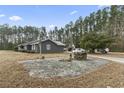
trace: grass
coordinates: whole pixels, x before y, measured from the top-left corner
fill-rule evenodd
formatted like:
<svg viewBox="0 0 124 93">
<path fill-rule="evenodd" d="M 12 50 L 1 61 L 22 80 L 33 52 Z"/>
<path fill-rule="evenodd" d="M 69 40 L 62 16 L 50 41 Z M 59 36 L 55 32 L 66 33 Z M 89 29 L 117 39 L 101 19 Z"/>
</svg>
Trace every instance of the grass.
<svg viewBox="0 0 124 93">
<path fill-rule="evenodd" d="M 22 65 L 17 62 L 23 60 L 24 60 L 41 58 L 42 56 L 49 57 L 60 57 L 65 58 L 69 57 L 69 55 L 65 53 L 61 54 L 44 54 L 42 55 L 38 54 L 22 53 L 10 51 L 0 51 L 0 87 L 105 87 L 109 86 L 114 87 L 124 87 L 124 66 L 123 64 L 113 63 L 115 62 L 110 62 L 110 64 L 108 64 L 100 68 L 96 71 L 94 71 L 90 73 L 83 75 L 81 75 L 77 77 L 69 78 L 55 78 L 47 79 L 37 78 L 33 78 L 28 75 L 28 73 Z"/>
</svg>

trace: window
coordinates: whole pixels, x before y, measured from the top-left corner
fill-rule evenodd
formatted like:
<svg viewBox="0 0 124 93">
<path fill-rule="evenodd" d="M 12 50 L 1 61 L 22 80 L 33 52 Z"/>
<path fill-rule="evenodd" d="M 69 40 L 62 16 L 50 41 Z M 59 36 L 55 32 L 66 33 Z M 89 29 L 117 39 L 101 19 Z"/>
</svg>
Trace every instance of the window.
<svg viewBox="0 0 124 93">
<path fill-rule="evenodd" d="M 49 44 L 47 44 L 46 47 L 47 50 L 51 50 L 51 45 Z"/>
<path fill-rule="evenodd" d="M 23 49 L 24 49 L 24 46 L 21 45 L 20 48 Z"/>
</svg>

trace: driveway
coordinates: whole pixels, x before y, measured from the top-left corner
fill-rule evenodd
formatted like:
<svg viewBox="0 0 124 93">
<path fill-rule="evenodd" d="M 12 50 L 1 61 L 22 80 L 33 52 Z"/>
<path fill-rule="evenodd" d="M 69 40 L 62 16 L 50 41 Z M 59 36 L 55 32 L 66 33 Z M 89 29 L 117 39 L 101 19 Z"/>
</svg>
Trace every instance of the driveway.
<svg viewBox="0 0 124 93">
<path fill-rule="evenodd" d="M 118 57 L 112 56 L 114 57 L 110 56 L 98 55 L 93 55 L 89 54 L 88 57 L 91 57 L 100 58 L 112 61 L 120 63 L 124 63 L 124 58 L 120 57 Z"/>
</svg>

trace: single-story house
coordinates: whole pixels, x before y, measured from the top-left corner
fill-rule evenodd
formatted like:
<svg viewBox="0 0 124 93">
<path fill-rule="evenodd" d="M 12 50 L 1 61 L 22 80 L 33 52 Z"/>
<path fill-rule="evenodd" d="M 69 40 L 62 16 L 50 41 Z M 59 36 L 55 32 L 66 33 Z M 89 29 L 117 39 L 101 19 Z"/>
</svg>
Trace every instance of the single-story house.
<svg viewBox="0 0 124 93">
<path fill-rule="evenodd" d="M 42 40 L 41 43 L 40 43 L 40 40 L 33 41 L 25 43 L 18 45 L 18 51 L 33 52 L 38 52 L 36 53 L 40 52 L 40 44 L 41 44 L 41 52 L 44 53 L 55 53 L 64 52 L 65 44 L 62 43 L 62 42 L 50 40 L 51 39 L 45 39 L 47 40 Z"/>
</svg>

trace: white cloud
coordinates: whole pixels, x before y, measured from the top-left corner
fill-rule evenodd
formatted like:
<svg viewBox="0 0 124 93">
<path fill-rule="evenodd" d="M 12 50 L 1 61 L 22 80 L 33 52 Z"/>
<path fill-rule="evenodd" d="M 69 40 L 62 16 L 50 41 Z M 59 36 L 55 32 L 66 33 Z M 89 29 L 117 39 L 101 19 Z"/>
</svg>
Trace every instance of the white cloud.
<svg viewBox="0 0 124 93">
<path fill-rule="evenodd" d="M 19 21 L 23 19 L 19 16 L 12 16 L 8 18 L 13 21 Z"/>
<path fill-rule="evenodd" d="M 77 13 L 79 11 L 73 10 L 75 11 L 70 12 L 70 15 L 73 15 Z"/>
<path fill-rule="evenodd" d="M 6 16 L 4 14 L 0 14 L 0 18 Z"/>
</svg>

